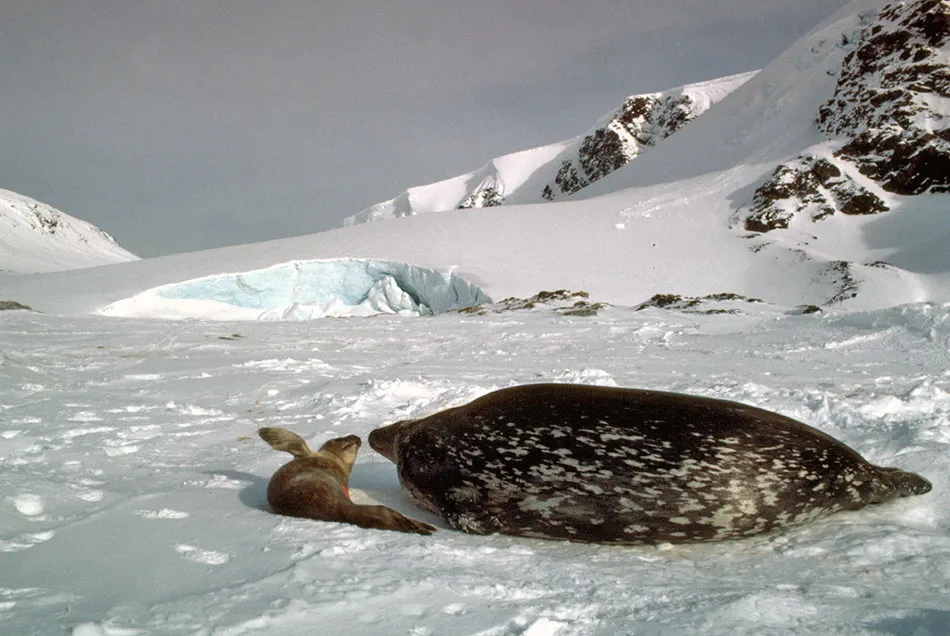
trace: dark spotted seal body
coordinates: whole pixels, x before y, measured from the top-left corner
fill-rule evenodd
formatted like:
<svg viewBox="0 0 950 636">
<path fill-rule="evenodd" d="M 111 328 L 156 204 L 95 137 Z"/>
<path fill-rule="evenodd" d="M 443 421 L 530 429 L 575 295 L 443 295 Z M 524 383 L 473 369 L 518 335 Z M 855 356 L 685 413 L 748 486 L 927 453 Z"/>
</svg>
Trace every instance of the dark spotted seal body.
<svg viewBox="0 0 950 636">
<path fill-rule="evenodd" d="M 291 453 L 295 458 L 280 468 L 270 480 L 267 492 L 268 503 L 275 512 L 282 515 L 355 524 L 360 527 L 392 530 L 430 535 L 436 529 L 428 524 L 408 518 L 388 507 L 357 505 L 349 499 L 348 480 L 361 443 L 359 436 L 349 436 L 330 440 L 314 453 L 301 437 L 294 433 L 281 428 L 261 428 L 257 433 L 273 448 Z"/>
<path fill-rule="evenodd" d="M 871 465 L 855 451 L 826 434 L 782 415 L 730 401 L 655 391 L 541 383 L 496 391 L 467 404 L 419 420 L 403 421 L 371 432 L 370 446 L 397 464 L 400 481 L 418 503 L 442 516 L 454 528 L 474 534 L 498 533 L 554 539 L 621 544 L 704 542 L 745 537 L 904 496 L 929 492 L 931 484 L 917 474 Z"/>
</svg>

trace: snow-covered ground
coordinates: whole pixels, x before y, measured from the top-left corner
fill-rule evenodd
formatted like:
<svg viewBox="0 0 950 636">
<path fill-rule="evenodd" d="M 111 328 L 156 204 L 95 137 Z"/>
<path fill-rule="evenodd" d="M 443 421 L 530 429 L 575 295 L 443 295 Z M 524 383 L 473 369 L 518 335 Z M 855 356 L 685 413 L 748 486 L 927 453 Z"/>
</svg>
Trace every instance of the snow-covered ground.
<svg viewBox="0 0 950 636">
<path fill-rule="evenodd" d="M 208 322 L 59 317 L 26 312 L 0 312 L 0 551 L 0 633 L 23 635 L 71 632 L 77 636 L 144 634 L 456 634 L 553 636 L 633 634 L 946 634 L 950 625 L 950 304 L 924 303 L 876 311 L 793 315 L 761 303 L 738 303 L 743 314 L 705 314 L 609 307 L 593 317 L 561 317 L 546 309 L 411 318 L 398 316 L 300 322 Z M 935 484 L 931 494 L 831 517 L 792 531 L 744 541 L 677 547 L 625 547 L 584 545 L 457 533 L 412 504 L 398 485 L 394 466 L 364 445 L 351 481 L 354 500 L 381 502 L 441 528 L 429 538 L 275 516 L 265 509 L 266 480 L 289 456 L 269 449 L 254 433 L 262 424 L 298 430 L 313 446 L 339 434 L 365 434 L 381 424 L 432 412 L 506 385 L 541 381 L 598 383 L 681 391 L 748 402 L 801 419 L 841 439 L 875 462 L 920 472 Z"/>
</svg>

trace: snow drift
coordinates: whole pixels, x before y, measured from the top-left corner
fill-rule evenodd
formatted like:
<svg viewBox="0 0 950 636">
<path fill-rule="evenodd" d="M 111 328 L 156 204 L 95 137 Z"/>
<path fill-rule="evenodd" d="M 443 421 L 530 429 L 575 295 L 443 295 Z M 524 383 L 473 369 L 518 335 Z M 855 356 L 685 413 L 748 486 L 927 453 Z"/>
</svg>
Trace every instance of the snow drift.
<svg viewBox="0 0 950 636">
<path fill-rule="evenodd" d="M 216 320 L 307 320 L 324 317 L 367 316 L 377 314 L 426 315 L 492 302 L 478 287 L 450 272 L 446 273 L 397 262 L 366 259 L 331 259 L 327 260 L 295 261 L 247 272 L 219 274 L 162 286 L 112 304 L 100 310 L 103 315 L 130 317 L 177 318 L 202 318 Z"/>
</svg>

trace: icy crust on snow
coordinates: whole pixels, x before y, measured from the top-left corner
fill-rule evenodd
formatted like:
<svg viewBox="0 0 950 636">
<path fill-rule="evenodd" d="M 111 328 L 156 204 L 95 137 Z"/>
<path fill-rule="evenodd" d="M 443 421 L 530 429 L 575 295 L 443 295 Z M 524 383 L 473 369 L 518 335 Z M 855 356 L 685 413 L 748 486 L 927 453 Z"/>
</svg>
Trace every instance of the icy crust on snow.
<svg viewBox="0 0 950 636">
<path fill-rule="evenodd" d="M 446 273 L 392 261 L 353 259 L 333 259 L 289 262 L 254 271 L 220 274 L 162 286 L 109 305 L 98 312 L 109 316 L 183 319 L 196 318 L 215 320 L 308 320 L 325 317 L 369 316 L 378 314 L 429 315 L 491 302 L 490 298 L 476 286 L 451 272 Z"/>
</svg>

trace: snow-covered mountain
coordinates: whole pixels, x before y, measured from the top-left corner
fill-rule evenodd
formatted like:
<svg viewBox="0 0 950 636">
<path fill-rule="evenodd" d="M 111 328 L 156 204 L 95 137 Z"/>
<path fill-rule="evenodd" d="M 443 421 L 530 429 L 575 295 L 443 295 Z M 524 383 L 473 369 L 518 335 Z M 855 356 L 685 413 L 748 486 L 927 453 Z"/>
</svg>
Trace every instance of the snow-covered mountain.
<svg viewBox="0 0 950 636">
<path fill-rule="evenodd" d="M 747 78 L 691 123 L 638 158 L 563 201 L 411 216 L 388 223 L 364 223 L 303 237 L 132 263 L 135 276 L 61 274 L 31 282 L 10 299 L 40 307 L 55 298 L 58 311 L 87 313 L 146 292 L 168 299 L 169 287 L 201 276 L 233 276 L 285 262 L 348 259 L 394 262 L 463 278 L 490 299 L 527 298 L 541 290 L 569 289 L 589 292 L 591 301 L 636 306 L 661 293 L 697 297 L 731 293 L 783 306 L 808 305 L 854 308 L 887 307 L 902 303 L 950 298 L 950 220 L 945 213 L 950 194 L 943 192 L 947 103 L 947 3 L 918 0 L 885 7 L 881 0 L 856 0 L 809 33 L 754 77 Z M 425 291 L 398 289 L 379 279 L 367 288 L 408 294 L 417 305 Z M 183 315 L 213 317 L 216 311 L 195 306 Z M 297 290 L 268 296 L 308 302 Z M 878 139 L 881 151 L 865 155 L 856 150 Z M 136 316 L 154 306 L 134 302 Z M 267 283 L 297 285 L 294 278 Z M 287 315 L 321 315 L 295 309 Z M 351 289 L 344 306 L 359 295 Z M 413 303 L 397 303 L 399 312 Z"/>
<path fill-rule="evenodd" d="M 661 92 L 629 96 L 620 107 L 603 116 L 586 133 L 561 142 L 497 157 L 476 171 L 434 183 L 410 188 L 393 199 L 376 204 L 344 220 L 344 226 L 440 211 L 553 201 L 575 193 L 631 161 L 705 112 L 711 106 L 752 77 L 752 72 L 684 86 Z"/>
<path fill-rule="evenodd" d="M 29 273 L 48 272 L 89 267 L 138 259 L 137 257 L 119 246 L 113 237 L 96 227 L 28 197 L 6 190 L 0 190 L 0 272 L 17 273 Z"/>
</svg>

